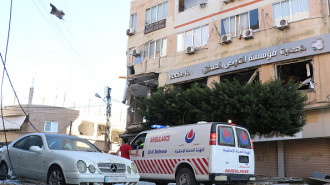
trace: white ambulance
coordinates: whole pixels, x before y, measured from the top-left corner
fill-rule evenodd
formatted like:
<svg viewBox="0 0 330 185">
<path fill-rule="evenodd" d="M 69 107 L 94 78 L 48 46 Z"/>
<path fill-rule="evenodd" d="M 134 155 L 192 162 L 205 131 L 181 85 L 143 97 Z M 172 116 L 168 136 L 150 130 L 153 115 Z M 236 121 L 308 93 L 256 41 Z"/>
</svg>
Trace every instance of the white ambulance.
<svg viewBox="0 0 330 185">
<path fill-rule="evenodd" d="M 154 182 L 157 184 L 166 184 L 175 181 L 177 185 L 193 185 L 201 183 L 208 185 L 211 184 L 247 184 L 248 182 L 255 181 L 254 168 L 255 163 L 253 145 L 248 130 L 243 127 L 233 124 L 214 122 L 200 122 L 195 124 L 171 127 L 146 131 L 140 133 L 132 140 L 131 145 L 134 153 L 138 150 L 138 156 L 130 156 L 137 166 L 141 179 L 142 180 Z"/>
</svg>

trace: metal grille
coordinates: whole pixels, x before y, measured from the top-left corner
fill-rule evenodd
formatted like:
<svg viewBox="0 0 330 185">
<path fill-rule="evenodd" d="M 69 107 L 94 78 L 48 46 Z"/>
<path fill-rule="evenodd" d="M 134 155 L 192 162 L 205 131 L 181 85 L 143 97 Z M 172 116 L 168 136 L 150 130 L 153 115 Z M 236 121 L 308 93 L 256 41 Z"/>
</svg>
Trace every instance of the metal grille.
<svg viewBox="0 0 330 185">
<path fill-rule="evenodd" d="M 126 169 L 126 165 L 121 163 L 98 163 L 98 168 L 100 169 L 101 173 L 125 173 Z M 115 171 L 113 170 L 113 166 L 114 164 L 117 168 L 117 170 Z"/>
</svg>

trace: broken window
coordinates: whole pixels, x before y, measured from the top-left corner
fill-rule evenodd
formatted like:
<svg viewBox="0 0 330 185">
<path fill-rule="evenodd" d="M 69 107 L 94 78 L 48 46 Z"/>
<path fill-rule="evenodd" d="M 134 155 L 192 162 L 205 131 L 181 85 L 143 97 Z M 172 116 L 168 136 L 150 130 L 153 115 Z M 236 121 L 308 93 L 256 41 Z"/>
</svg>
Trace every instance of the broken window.
<svg viewBox="0 0 330 185">
<path fill-rule="evenodd" d="M 224 81 L 226 79 L 230 81 L 236 80 L 240 82 L 240 84 L 251 83 L 249 82 L 259 81 L 259 75 L 258 70 L 254 69 L 253 70 L 243 71 L 238 72 L 225 75 L 223 75 L 220 77 L 220 81 Z"/>
<path fill-rule="evenodd" d="M 283 80 L 285 84 L 289 82 L 289 80 L 293 80 L 294 82 L 299 83 L 299 87 L 298 90 L 313 89 L 314 89 L 313 74 L 313 66 L 311 61 L 304 61 L 306 62 L 290 63 L 292 64 L 278 65 L 277 68 L 277 75 L 279 79 Z"/>
<path fill-rule="evenodd" d="M 179 89 L 185 90 L 190 89 L 194 84 L 198 84 L 198 86 L 202 88 L 206 88 L 207 86 L 207 78 L 202 79 L 188 82 L 187 83 L 177 84 L 174 86 L 177 88 L 181 88 Z"/>
</svg>

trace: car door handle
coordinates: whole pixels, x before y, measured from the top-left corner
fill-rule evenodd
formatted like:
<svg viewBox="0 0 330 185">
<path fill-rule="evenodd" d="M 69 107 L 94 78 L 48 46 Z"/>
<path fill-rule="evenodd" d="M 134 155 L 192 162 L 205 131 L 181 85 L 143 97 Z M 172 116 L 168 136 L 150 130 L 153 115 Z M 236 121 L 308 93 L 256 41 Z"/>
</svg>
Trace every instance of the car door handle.
<svg viewBox="0 0 330 185">
<path fill-rule="evenodd" d="M 144 157 L 144 151 L 142 151 L 142 157 Z"/>
</svg>

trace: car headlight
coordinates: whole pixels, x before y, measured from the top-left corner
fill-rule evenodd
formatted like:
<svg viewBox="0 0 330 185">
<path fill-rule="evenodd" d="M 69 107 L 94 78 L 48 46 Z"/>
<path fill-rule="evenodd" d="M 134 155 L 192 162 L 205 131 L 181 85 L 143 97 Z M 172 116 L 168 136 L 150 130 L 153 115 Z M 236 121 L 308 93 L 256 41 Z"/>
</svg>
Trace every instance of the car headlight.
<svg viewBox="0 0 330 185">
<path fill-rule="evenodd" d="M 138 171 L 135 163 L 133 162 L 132 162 L 131 167 L 134 174 L 135 172 L 135 175 Z"/>
<path fill-rule="evenodd" d="M 80 159 L 77 163 L 77 167 L 80 173 L 85 173 L 87 171 L 87 167 L 85 162 L 81 160 Z"/>
<path fill-rule="evenodd" d="M 130 175 L 131 173 L 131 167 L 127 166 L 127 171 Z"/>
<path fill-rule="evenodd" d="M 96 170 L 94 165 L 89 165 L 88 168 L 90 173 L 95 173 Z"/>
</svg>

